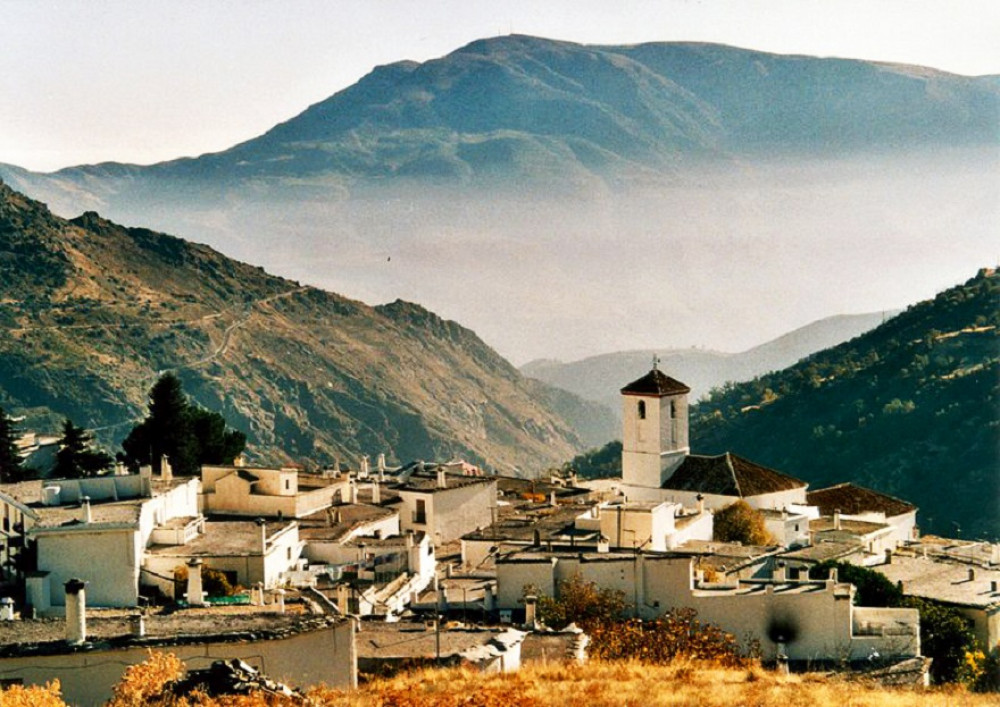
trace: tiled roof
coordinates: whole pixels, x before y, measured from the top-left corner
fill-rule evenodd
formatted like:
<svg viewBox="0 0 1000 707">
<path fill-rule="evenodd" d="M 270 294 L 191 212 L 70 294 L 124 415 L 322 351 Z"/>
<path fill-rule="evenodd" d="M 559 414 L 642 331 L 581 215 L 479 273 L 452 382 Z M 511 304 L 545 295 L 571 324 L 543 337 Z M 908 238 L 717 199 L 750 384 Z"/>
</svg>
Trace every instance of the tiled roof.
<svg viewBox="0 0 1000 707">
<path fill-rule="evenodd" d="M 662 396 L 684 394 L 690 393 L 690 388 L 685 384 L 667 376 L 658 369 L 653 369 L 644 376 L 630 383 L 621 389 L 621 394 L 642 395 L 651 395 Z"/>
<path fill-rule="evenodd" d="M 746 498 L 768 493 L 804 488 L 808 484 L 800 480 L 754 463 L 728 452 L 718 456 L 688 455 L 674 473 L 663 485 L 664 489 L 688 491 Z"/>
<path fill-rule="evenodd" d="M 807 504 L 818 506 L 822 515 L 832 515 L 836 510 L 851 516 L 868 512 L 883 512 L 887 518 L 915 511 L 917 507 L 907 502 L 885 494 L 848 483 L 844 483 L 807 493 Z"/>
</svg>

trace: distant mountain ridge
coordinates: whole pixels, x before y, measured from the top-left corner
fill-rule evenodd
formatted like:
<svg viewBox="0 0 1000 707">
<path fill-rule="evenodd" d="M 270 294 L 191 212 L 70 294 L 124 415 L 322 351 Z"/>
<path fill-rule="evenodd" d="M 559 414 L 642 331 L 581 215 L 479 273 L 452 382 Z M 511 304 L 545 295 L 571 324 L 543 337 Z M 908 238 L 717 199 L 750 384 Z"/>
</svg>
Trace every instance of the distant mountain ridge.
<svg viewBox="0 0 1000 707">
<path fill-rule="evenodd" d="M 728 382 L 741 382 L 763 374 L 785 368 L 809 355 L 844 342 L 875 327 L 887 317 L 894 316 L 894 312 L 834 316 L 817 321 L 741 353 L 729 353 L 700 349 L 686 349 L 648 350 L 610 353 L 566 363 L 549 360 L 536 360 L 519 367 L 523 374 L 574 393 L 582 398 L 605 405 L 618 415 L 620 406 L 618 390 L 626 382 L 637 378 L 647 372 L 654 355 L 660 360 L 660 367 L 692 388 L 691 399 L 696 400 Z"/>
<path fill-rule="evenodd" d="M 63 415 L 97 431 L 104 443 L 118 442 L 144 413 L 147 391 L 160 372 L 174 370 L 196 402 L 222 413 L 230 424 L 249 435 L 252 453 L 262 460 L 323 463 L 385 452 L 391 461 L 463 457 L 510 474 L 537 471 L 604 436 L 583 440 L 559 411 L 601 427 L 599 408 L 525 378 L 468 329 L 402 300 L 378 308 L 270 275 L 261 269 L 231 260 L 207 247 L 141 228 L 124 228 L 91 212 L 67 222 L 0 182 L 0 403 L 8 412 L 26 416 L 25 427 L 54 431 Z"/>
<path fill-rule="evenodd" d="M 974 278 L 911 307 L 884 324 L 848 342 L 817 353 L 784 370 L 721 389 L 692 409 L 691 448 L 709 454 L 730 450 L 808 481 L 813 489 L 848 480 L 915 503 L 920 509 L 919 522 L 924 532 L 972 538 L 1000 539 L 1000 274 L 985 268 Z"/>
<path fill-rule="evenodd" d="M 695 163 L 798 154 L 828 155 L 855 151 L 925 149 L 931 146 L 995 145 L 1000 91 L 995 77 L 963 77 L 928 68 L 854 60 L 779 55 L 712 44 L 674 42 L 619 46 L 584 45 L 527 36 L 513 35 L 475 41 L 441 58 L 423 62 L 402 61 L 378 67 L 357 82 L 258 137 L 220 152 L 147 166 L 110 163 L 67 168 L 46 176 L 0 164 L 0 175 L 14 185 L 63 204 L 115 206 L 150 196 L 151 185 L 180 191 L 210 185 L 220 195 L 233 188 L 294 190 L 306 196 L 319 190 L 333 197 L 357 180 L 415 179 L 466 182 L 506 178 L 581 186 L 675 174 Z"/>
</svg>

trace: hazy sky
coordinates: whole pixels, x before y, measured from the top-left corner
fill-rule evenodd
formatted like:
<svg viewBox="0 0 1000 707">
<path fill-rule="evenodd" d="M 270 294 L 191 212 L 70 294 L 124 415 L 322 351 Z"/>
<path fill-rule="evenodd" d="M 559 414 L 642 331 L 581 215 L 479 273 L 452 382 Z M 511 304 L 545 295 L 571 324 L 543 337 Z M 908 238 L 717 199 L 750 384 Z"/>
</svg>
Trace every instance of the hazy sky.
<svg viewBox="0 0 1000 707">
<path fill-rule="evenodd" d="M 357 80 L 375 66 L 403 59 L 425 60 L 445 54 L 475 39 L 514 32 L 589 43 L 631 43 L 666 40 L 711 41 L 776 52 L 849 57 L 921 64 L 965 74 L 1000 73 L 1000 0 L 533 0 L 504 2 L 475 0 L 306 0 L 284 1 L 0 0 L 0 161 L 40 170 L 107 160 L 145 163 L 221 149 L 255 136 Z"/>
</svg>

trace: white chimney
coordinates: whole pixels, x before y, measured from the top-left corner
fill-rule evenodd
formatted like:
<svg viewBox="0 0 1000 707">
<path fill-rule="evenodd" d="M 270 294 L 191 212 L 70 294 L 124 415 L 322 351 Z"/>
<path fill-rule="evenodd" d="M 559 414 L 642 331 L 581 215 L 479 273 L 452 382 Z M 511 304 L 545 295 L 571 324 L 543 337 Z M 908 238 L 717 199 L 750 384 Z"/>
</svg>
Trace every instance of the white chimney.
<svg viewBox="0 0 1000 707">
<path fill-rule="evenodd" d="M 838 509 L 833 512 L 833 529 L 838 531 L 841 530 L 841 511 Z"/>
<path fill-rule="evenodd" d="M 144 496 L 149 498 L 152 494 L 152 465 L 142 465 L 139 470 L 141 493 Z"/>
<path fill-rule="evenodd" d="M 446 488 L 447 486 L 446 472 L 443 466 L 438 466 L 437 471 L 437 488 Z"/>
<path fill-rule="evenodd" d="M 379 504 L 381 500 L 380 493 L 380 485 L 377 480 L 372 482 L 372 504 Z"/>
<path fill-rule="evenodd" d="M 533 595 L 527 595 L 525 598 L 525 624 L 527 628 L 532 629 L 536 628 L 536 609 L 537 597 Z"/>
<path fill-rule="evenodd" d="M 130 622 L 131 634 L 136 637 L 144 637 L 146 633 L 145 618 L 142 613 L 131 615 Z"/>
<path fill-rule="evenodd" d="M 92 514 L 90 500 L 89 496 L 81 496 L 81 516 L 80 518 L 81 522 L 87 524 L 92 523 Z"/>
<path fill-rule="evenodd" d="M 385 454 L 380 452 L 377 458 L 377 463 L 378 481 L 383 482 L 386 468 L 385 461 Z"/>
<path fill-rule="evenodd" d="M 86 615 L 85 584 L 82 580 L 73 578 L 69 580 L 64 584 L 66 595 L 65 599 L 66 613 L 66 641 L 72 645 L 80 645 L 86 641 Z"/>
<path fill-rule="evenodd" d="M 192 558 L 186 563 L 188 571 L 187 579 L 186 600 L 189 605 L 194 606 L 205 606 L 204 594 L 202 586 L 202 569 L 203 561 L 197 558 Z"/>
<path fill-rule="evenodd" d="M 285 590 L 279 587 L 275 591 L 277 598 L 278 609 L 278 613 L 285 614 Z"/>
<path fill-rule="evenodd" d="M 168 457 L 164 455 L 161 459 L 161 479 L 167 482 L 172 481 L 173 477 L 171 464 Z"/>
<path fill-rule="evenodd" d="M 597 553 L 608 553 L 610 549 L 610 539 L 603 535 L 602 534 L 599 538 L 597 545 Z"/>
<path fill-rule="evenodd" d="M 775 568 L 773 574 L 773 581 L 777 583 L 784 583 L 786 580 L 786 568 L 785 563 L 780 561 L 776 563 Z"/>
<path fill-rule="evenodd" d="M 341 614 L 345 615 L 348 613 L 349 605 L 349 589 L 347 585 L 343 583 L 337 585 L 337 606 Z"/>
<path fill-rule="evenodd" d="M 0 600 L 0 621 L 10 621 L 14 620 L 14 600 L 10 597 L 2 597 Z"/>
<path fill-rule="evenodd" d="M 495 609 L 495 597 L 493 584 L 488 582 L 484 587 L 484 611 L 489 612 L 493 612 Z"/>
<path fill-rule="evenodd" d="M 359 478 L 366 479 L 369 475 L 370 468 L 369 465 L 369 459 L 367 455 L 363 455 L 360 463 Z"/>
<path fill-rule="evenodd" d="M 558 506 L 556 490 L 552 490 L 550 493 L 550 506 L 554 507 Z"/>
<path fill-rule="evenodd" d="M 697 511 L 699 515 L 705 513 L 705 505 L 704 496 L 700 493 L 696 496 L 697 506 Z"/>
<path fill-rule="evenodd" d="M 358 504 L 358 489 L 356 481 L 352 478 L 349 482 L 350 496 L 350 503 L 355 505 Z"/>
</svg>

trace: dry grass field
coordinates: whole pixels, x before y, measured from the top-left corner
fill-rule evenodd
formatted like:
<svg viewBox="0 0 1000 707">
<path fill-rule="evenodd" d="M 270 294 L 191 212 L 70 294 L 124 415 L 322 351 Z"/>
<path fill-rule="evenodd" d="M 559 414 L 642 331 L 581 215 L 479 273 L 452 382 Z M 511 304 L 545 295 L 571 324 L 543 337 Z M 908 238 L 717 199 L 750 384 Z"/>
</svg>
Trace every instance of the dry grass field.
<svg viewBox="0 0 1000 707">
<path fill-rule="evenodd" d="M 305 699 L 267 698 L 260 696 L 211 698 L 200 694 L 181 698 L 162 696 L 162 685 L 178 673 L 181 663 L 171 656 L 156 654 L 146 663 L 132 668 L 119 685 L 108 707 L 196 707 L 280 707 L 305 704 L 314 707 L 553 707 L 619 705 L 650 707 L 709 707 L 739 705 L 749 707 L 920 707 L 932 706 L 983 707 L 997 704 L 995 695 L 976 695 L 960 689 L 906 689 L 884 688 L 817 674 L 782 676 L 755 667 L 748 669 L 727 669 L 680 660 L 666 666 L 653 666 L 632 662 L 592 662 L 583 665 L 559 664 L 529 666 L 514 674 L 485 674 L 461 668 L 419 670 L 387 680 L 375 681 L 349 693 L 320 687 L 311 689 Z M 0 694 L 1 707 L 61 707 L 65 705 L 53 689 L 12 687 Z"/>
</svg>

